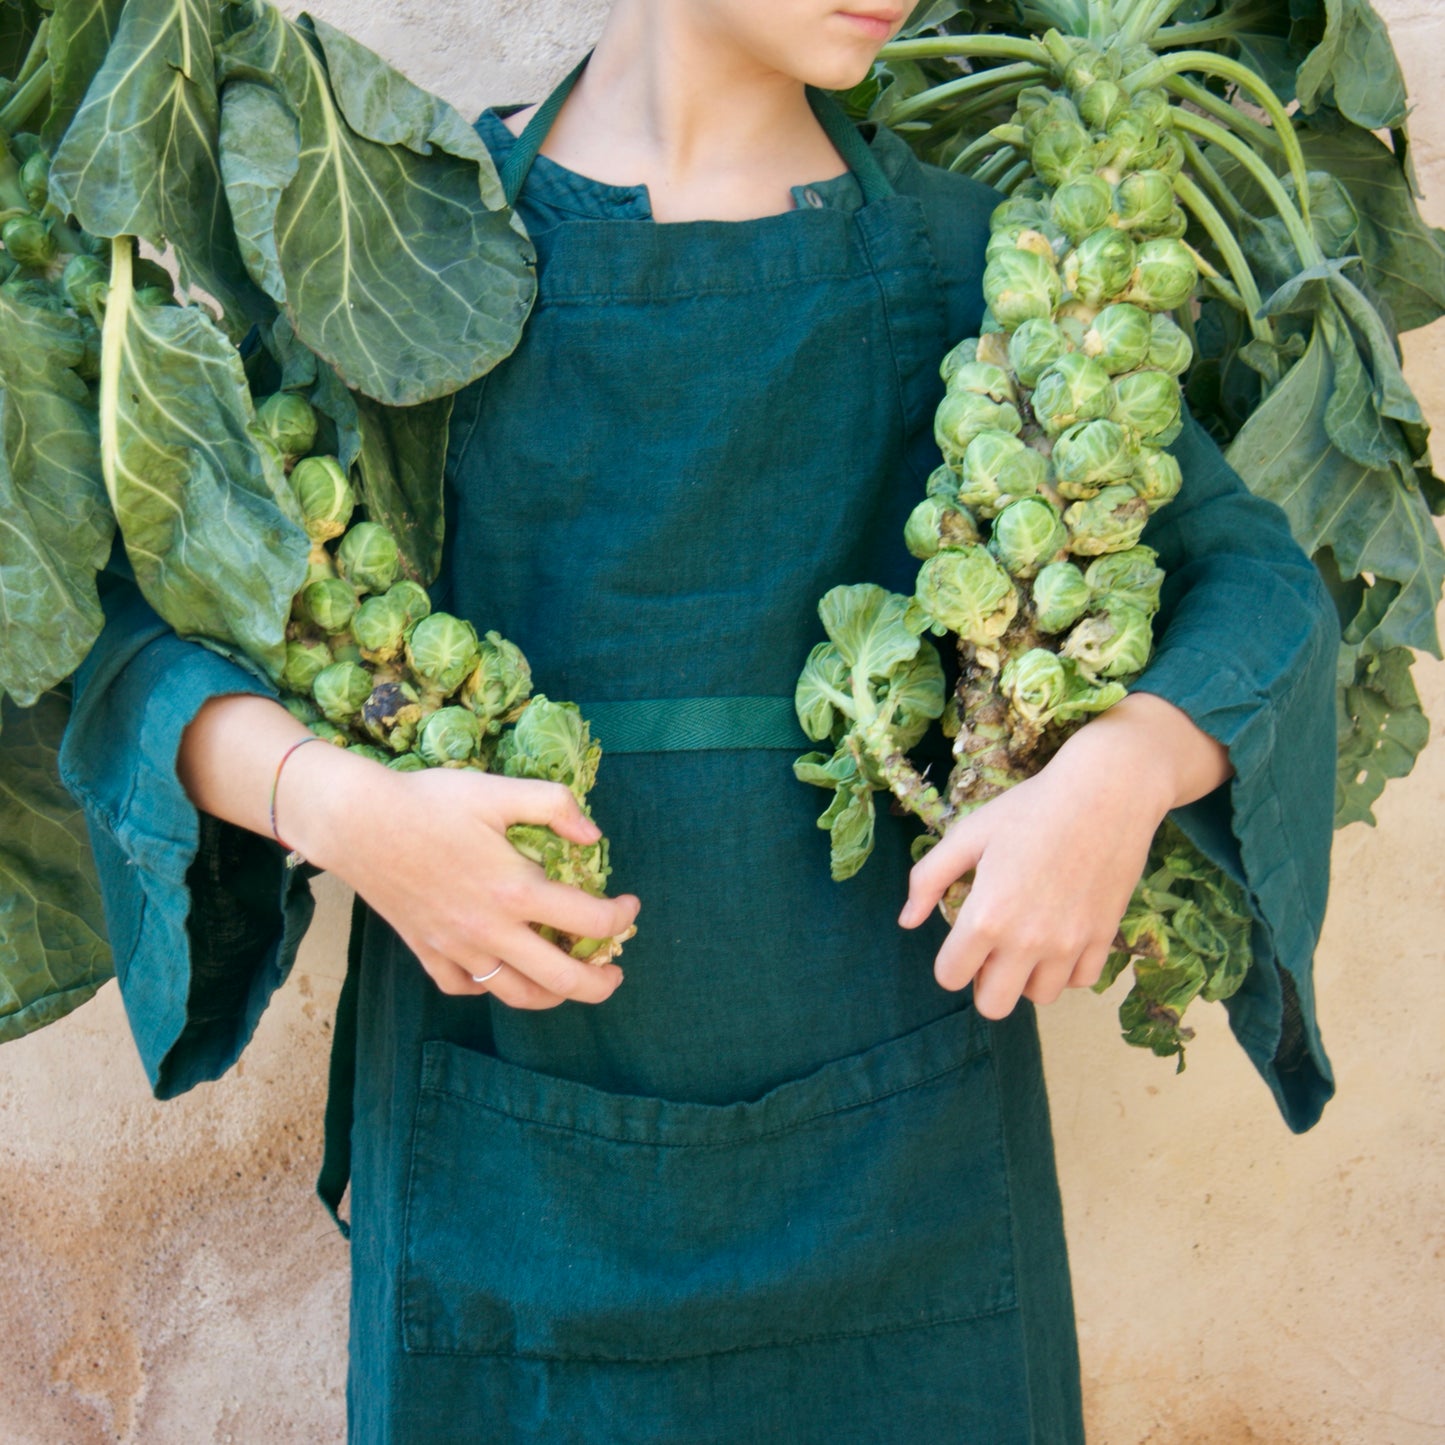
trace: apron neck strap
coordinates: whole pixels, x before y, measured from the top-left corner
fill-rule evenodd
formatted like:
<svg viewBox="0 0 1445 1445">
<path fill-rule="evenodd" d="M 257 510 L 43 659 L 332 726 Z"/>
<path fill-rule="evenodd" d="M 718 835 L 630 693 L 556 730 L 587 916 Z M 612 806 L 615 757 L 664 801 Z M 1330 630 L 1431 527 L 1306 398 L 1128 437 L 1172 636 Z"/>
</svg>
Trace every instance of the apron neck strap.
<svg viewBox="0 0 1445 1445">
<path fill-rule="evenodd" d="M 807 93 L 815 115 L 833 144 L 860 184 L 866 204 L 893 196 L 893 187 L 858 130 L 838 103 L 828 94 L 809 87 Z M 501 169 L 500 176 L 508 204 L 514 208 L 528 174 L 557 116 L 590 58 L 590 51 L 535 111 L 510 151 Z"/>
</svg>

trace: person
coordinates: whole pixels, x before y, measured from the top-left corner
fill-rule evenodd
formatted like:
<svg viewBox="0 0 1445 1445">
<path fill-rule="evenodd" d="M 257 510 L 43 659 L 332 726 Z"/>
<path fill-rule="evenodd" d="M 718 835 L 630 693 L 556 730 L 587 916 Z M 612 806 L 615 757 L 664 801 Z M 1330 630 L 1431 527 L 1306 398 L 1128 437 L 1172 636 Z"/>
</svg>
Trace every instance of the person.
<svg viewBox="0 0 1445 1445">
<path fill-rule="evenodd" d="M 901 526 L 932 466 L 938 359 L 982 320 L 980 281 L 993 191 L 921 164 L 882 128 L 868 141 L 822 93 L 856 84 L 906 16 L 895 0 L 616 0 L 591 59 L 543 106 L 478 121 L 537 248 L 540 295 L 516 353 L 458 396 L 451 426 L 442 603 L 520 643 L 547 694 L 579 701 L 607 753 L 592 803 L 611 840 L 617 894 L 599 899 L 549 881 L 505 841 L 510 823 L 544 823 L 579 843 L 597 836 L 563 786 L 446 769 L 402 775 L 335 747 L 299 747 L 306 731 L 245 671 L 165 629 L 122 578 L 107 584 L 107 631 L 81 673 L 61 768 L 91 821 L 126 1006 L 155 1091 L 166 1097 L 230 1067 L 288 967 L 308 915 L 305 870 L 285 867 L 280 839 L 355 888 L 358 904 L 328 1107 L 328 1197 L 350 1170 L 353 1273 L 348 1418 L 353 1441 L 890 1441 L 1065 1442 L 1083 1439 L 1072 1303 L 1033 1007 L 1096 980 L 1156 828 L 1172 809 L 1249 888 L 1259 910 L 1256 969 L 1234 1008 L 1236 1029 L 1297 1126 L 1329 1095 L 1328 1067 L 1314 1031 L 1307 964 L 1323 903 L 1332 761 L 1334 611 L 1276 508 L 1253 499 L 1194 423 L 1176 445 L 1187 482 L 1148 536 L 1170 573 L 1155 662 L 1128 698 L 1073 735 L 1039 774 L 962 821 L 913 868 L 905 820 L 882 816 L 876 858 L 847 885 L 830 881 L 816 793 L 793 780 L 792 688 L 828 587 L 864 579 L 911 591 Z M 619 966 L 569 959 L 529 925 L 605 937 L 637 924 Z M 934 910 L 946 886 L 972 868 L 975 886 L 951 931 Z"/>
</svg>

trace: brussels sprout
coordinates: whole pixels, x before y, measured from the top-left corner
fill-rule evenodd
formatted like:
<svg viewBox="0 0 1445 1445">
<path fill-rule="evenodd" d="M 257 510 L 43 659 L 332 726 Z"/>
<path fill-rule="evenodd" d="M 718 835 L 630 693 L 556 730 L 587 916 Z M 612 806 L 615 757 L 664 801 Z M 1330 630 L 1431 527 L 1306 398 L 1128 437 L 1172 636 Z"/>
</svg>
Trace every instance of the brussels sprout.
<svg viewBox="0 0 1445 1445">
<path fill-rule="evenodd" d="M 338 633 L 348 628 L 357 610 L 358 604 L 356 594 L 350 585 L 338 578 L 323 578 L 306 584 L 300 594 L 302 612 L 326 633 Z"/>
<path fill-rule="evenodd" d="M 954 373 L 962 366 L 976 359 L 979 337 L 969 337 L 960 342 L 945 355 L 939 367 L 940 376 L 946 385 L 950 382 Z"/>
<path fill-rule="evenodd" d="M 990 216 L 990 233 L 1013 229 L 1038 229 L 1050 216 L 1049 205 L 1037 200 L 1014 196 L 996 206 Z"/>
<path fill-rule="evenodd" d="M 1116 82 L 1108 79 L 1098 79 L 1085 86 L 1077 96 L 1076 101 L 1082 120 L 1094 131 L 1104 131 L 1129 108 L 1129 97 Z"/>
<path fill-rule="evenodd" d="M 1117 681 L 1099 681 L 1084 673 L 1074 659 L 1060 656 L 1067 683 L 1066 696 L 1055 712 L 1055 721 L 1061 723 L 1076 721 L 1111 707 L 1127 695 L 1127 689 Z"/>
<path fill-rule="evenodd" d="M 1031 648 L 1006 663 L 1000 675 L 999 686 L 1014 712 L 1037 728 L 1047 725 L 1067 696 L 1068 682 L 1064 664 L 1054 652 L 1044 648 Z"/>
<path fill-rule="evenodd" d="M 405 752 L 388 758 L 387 765 L 391 770 L 401 772 L 409 772 L 426 770 L 429 766 L 425 759 L 415 752 Z"/>
<path fill-rule="evenodd" d="M 945 463 L 935 468 L 925 483 L 926 496 L 957 500 L 961 479 L 961 474 L 957 466 Z"/>
<path fill-rule="evenodd" d="M 1152 339 L 1151 314 L 1126 302 L 1105 306 L 1097 315 L 1081 340 L 1084 354 L 1097 359 L 1112 376 L 1144 366 L 1149 353 Z"/>
<path fill-rule="evenodd" d="M 433 766 L 463 766 L 479 752 L 483 725 L 474 713 L 462 706 L 447 706 L 439 709 L 424 719 L 417 734 L 415 748 L 424 760 Z"/>
<path fill-rule="evenodd" d="M 983 282 L 985 300 L 997 321 L 1006 330 L 1012 330 L 1032 317 L 1049 317 L 1062 298 L 1062 289 L 1058 271 L 1051 262 L 1029 251 L 1011 250 L 996 256 L 985 267 Z"/>
<path fill-rule="evenodd" d="M 1187 369 L 1193 361 L 1193 347 L 1186 333 L 1164 312 L 1156 312 L 1151 315 L 1151 338 L 1146 364 L 1150 367 L 1178 377 Z"/>
<path fill-rule="evenodd" d="M 400 555 L 397 541 L 386 528 L 375 522 L 363 521 L 352 526 L 343 537 L 338 547 L 336 557 L 339 574 L 361 592 L 385 593 L 397 578 L 400 565 Z"/>
<path fill-rule="evenodd" d="M 1068 543 L 1068 532 L 1052 504 L 1041 497 L 1025 497 L 1011 503 L 997 513 L 987 545 L 989 550 L 1011 576 L 1021 580 L 1032 578 L 1044 564 L 1054 559 Z"/>
<path fill-rule="evenodd" d="M 1109 126 L 1098 148 L 1098 163 L 1120 174 L 1137 169 L 1143 159 L 1156 150 L 1159 134 L 1157 126 L 1132 105 Z"/>
<path fill-rule="evenodd" d="M 976 358 L 978 362 L 1001 368 L 1007 372 L 1010 368 L 1008 351 L 1009 335 L 1001 330 L 989 330 L 980 337 Z"/>
<path fill-rule="evenodd" d="M 1033 404 L 1036 419 L 1050 437 L 1055 437 L 1078 422 L 1108 415 L 1114 400 L 1111 378 L 1101 363 L 1078 352 L 1070 352 L 1060 357 L 1040 378 L 1034 391 Z"/>
<path fill-rule="evenodd" d="M 1161 585 L 1165 574 L 1157 565 L 1157 552 L 1146 546 L 1137 546 L 1127 550 L 1098 556 L 1088 566 L 1083 578 L 1098 602 L 1107 607 L 1117 604 L 1125 604 L 1151 616 L 1158 610 Z"/>
<path fill-rule="evenodd" d="M 389 593 L 367 597 L 360 605 L 351 623 L 351 631 L 366 661 L 381 664 L 390 662 L 401 653 L 405 633 L 410 624 L 404 600 Z"/>
<path fill-rule="evenodd" d="M 1017 113 L 1022 120 L 1026 142 L 1031 144 L 1049 123 L 1078 122 L 1080 118 L 1076 107 L 1070 98 L 1046 87 L 1031 87 L 1021 92 L 1016 103 Z"/>
<path fill-rule="evenodd" d="M 1061 655 L 1075 661 L 1083 672 L 1093 678 L 1117 679 L 1140 674 L 1147 664 L 1152 646 L 1150 619 L 1146 613 L 1122 603 L 1109 604 L 1103 613 L 1090 615 L 1077 624 L 1061 646 Z"/>
<path fill-rule="evenodd" d="M 417 679 L 429 692 L 449 696 L 458 689 L 477 664 L 479 656 L 477 634 L 470 623 L 445 612 L 434 612 L 412 626 L 406 636 L 406 654 L 408 666 Z"/>
<path fill-rule="evenodd" d="M 6 250 L 21 266 L 39 269 L 48 267 L 58 255 L 58 247 L 48 224 L 37 216 L 13 216 L 0 227 L 0 239 Z"/>
<path fill-rule="evenodd" d="M 520 706 L 524 705 L 531 690 L 531 676 L 529 664 L 519 648 L 495 631 L 487 631 L 478 643 L 478 663 L 462 684 L 460 697 L 461 703 L 481 718 L 491 733 L 498 732 L 502 724 L 511 720 Z"/>
<path fill-rule="evenodd" d="M 1006 571 L 983 546 L 944 550 L 924 562 L 917 577 L 916 602 L 936 632 L 950 631 L 966 642 L 986 647 L 998 641 L 1015 617 L 1019 603 L 1017 589 Z"/>
<path fill-rule="evenodd" d="M 963 506 L 977 510 L 981 516 L 990 517 L 1011 500 L 1036 494 L 1047 479 L 1047 462 L 1038 452 L 1017 438 L 1000 431 L 985 431 L 975 438 L 964 451 L 956 499 Z"/>
<path fill-rule="evenodd" d="M 1098 418 L 1071 426 L 1056 439 L 1052 456 L 1058 493 L 1072 501 L 1095 496 L 1105 485 L 1130 478 L 1134 469 L 1134 456 L 1124 429 L 1112 420 Z"/>
<path fill-rule="evenodd" d="M 278 392 L 266 398 L 257 408 L 257 421 L 262 430 L 276 444 L 286 463 L 290 464 L 308 453 L 315 443 L 318 423 L 316 413 L 304 397 L 288 392 Z"/>
<path fill-rule="evenodd" d="M 1136 460 L 1135 471 L 1130 481 L 1135 492 L 1147 505 L 1151 513 L 1177 495 L 1182 485 L 1182 472 L 1176 459 L 1169 453 L 1150 446 L 1140 447 Z"/>
<path fill-rule="evenodd" d="M 1173 185 L 1169 176 L 1158 170 L 1140 170 L 1125 175 L 1114 189 L 1113 206 L 1118 216 L 1117 225 L 1124 230 L 1136 231 L 1146 236 L 1157 234 L 1167 225 L 1175 208 Z"/>
<path fill-rule="evenodd" d="M 595 782 L 601 750 L 576 704 L 552 701 L 542 694 L 536 694 L 514 725 L 502 734 L 495 759 L 498 770 L 511 777 L 527 777 L 564 783 L 582 803 Z"/>
<path fill-rule="evenodd" d="M 1172 133 L 1163 133 L 1152 151 L 1141 157 L 1138 169 L 1157 171 L 1171 178 L 1177 176 L 1182 169 L 1186 157 L 1183 144 L 1179 137 Z M 1173 228 L 1182 214 L 1177 207 L 1171 213 L 1169 222 L 1154 234 L 1176 234 Z"/>
<path fill-rule="evenodd" d="M 1177 379 L 1164 372 L 1143 370 L 1116 378 L 1113 383 L 1114 401 L 1109 414 L 1136 440 L 1163 446 L 1174 440 L 1182 429 L 1181 390 Z"/>
<path fill-rule="evenodd" d="M 1094 168 L 1095 146 L 1089 131 L 1079 121 L 1057 117 L 1045 124 L 1031 141 L 1030 160 L 1034 173 L 1048 185 L 1058 186 L 1073 176 Z"/>
<path fill-rule="evenodd" d="M 1036 625 L 1040 631 L 1052 634 L 1064 631 L 1070 627 L 1087 611 L 1092 599 L 1092 593 L 1084 575 L 1073 562 L 1057 561 L 1045 565 L 1035 577 L 1031 590 Z"/>
<path fill-rule="evenodd" d="M 48 180 L 49 160 L 43 151 L 35 151 L 24 163 L 20 170 L 20 185 L 28 204 L 37 213 L 43 211 L 47 203 L 49 194 L 49 184 Z"/>
<path fill-rule="evenodd" d="M 914 508 L 905 526 L 903 539 L 910 554 L 924 561 L 942 548 L 975 543 L 980 540 L 979 529 L 971 513 L 965 508 L 944 498 L 926 497 Z"/>
<path fill-rule="evenodd" d="M 1072 503 L 1064 512 L 1063 519 L 1070 532 L 1069 548 L 1074 554 L 1090 556 L 1128 549 L 1136 544 L 1149 515 L 1148 507 L 1129 485 L 1116 485 L 1105 488 L 1097 497 Z"/>
<path fill-rule="evenodd" d="M 1130 100 L 1131 109 L 1146 123 L 1158 130 L 1163 130 L 1173 125 L 1171 105 L 1167 92 L 1156 88 L 1146 88 L 1136 92 Z M 1147 56 L 1145 64 L 1152 63 L 1155 58 L 1151 52 L 1144 50 L 1143 54 Z"/>
<path fill-rule="evenodd" d="M 393 584 L 384 595 L 400 603 L 406 612 L 408 626 L 431 614 L 431 601 L 426 589 L 412 579 L 401 579 Z"/>
<path fill-rule="evenodd" d="M 360 709 L 360 723 L 368 735 L 394 753 L 405 753 L 413 747 L 424 712 L 416 690 L 406 683 L 387 681 L 373 686 Z"/>
<path fill-rule="evenodd" d="M 1111 189 L 1107 181 L 1099 175 L 1090 173 L 1067 180 L 1056 190 L 1051 203 L 1051 218 L 1075 246 L 1093 232 L 1107 225 L 1113 204 Z"/>
<path fill-rule="evenodd" d="M 318 674 L 312 684 L 312 695 L 328 721 L 337 726 L 346 726 L 354 720 L 372 692 L 372 678 L 364 668 L 352 662 L 333 662 Z"/>
<path fill-rule="evenodd" d="M 348 748 L 351 743 L 351 739 L 347 733 L 330 722 L 321 719 L 310 724 L 311 730 L 320 739 L 340 748 Z"/>
<path fill-rule="evenodd" d="M 1010 364 L 1020 383 L 1027 387 L 1035 387 L 1044 370 L 1070 349 L 1068 340 L 1062 330 L 1050 319 L 1037 317 L 1025 321 L 1014 331 L 1008 342 L 1008 355 Z"/>
<path fill-rule="evenodd" d="M 1051 265 L 1055 264 L 1058 251 L 1067 240 L 1061 231 L 1054 235 L 1055 229 L 1050 222 L 1045 222 L 1047 230 L 1029 228 L 994 231 L 985 246 L 985 260 L 990 261 L 999 255 L 1016 251 L 1024 251 L 1036 255 Z"/>
<path fill-rule="evenodd" d="M 285 646 L 285 661 L 280 677 L 281 685 L 290 692 L 301 694 L 309 693 L 317 676 L 334 661 L 329 648 L 324 642 L 290 641 Z"/>
<path fill-rule="evenodd" d="M 359 665 L 365 662 L 360 649 L 349 629 L 334 634 L 327 639 L 333 660 L 337 662 L 349 662 Z"/>
<path fill-rule="evenodd" d="M 1086 237 L 1063 261 L 1061 270 L 1065 289 L 1088 304 L 1096 306 L 1122 297 L 1134 274 L 1136 256 L 1134 244 L 1126 234 L 1112 228 L 1104 228 Z"/>
<path fill-rule="evenodd" d="M 1105 51 L 1088 41 L 1078 37 L 1067 37 L 1065 42 L 1072 47 L 1074 54 L 1064 65 L 1063 79 L 1068 90 L 1076 94 L 1100 80 L 1117 81 L 1121 73 L 1117 55 L 1113 50 Z"/>
<path fill-rule="evenodd" d="M 985 431 L 996 430 L 1016 434 L 1022 429 L 1022 419 L 1017 409 L 1010 403 L 995 403 L 987 397 L 968 392 L 950 392 L 945 395 L 935 414 L 935 440 L 946 458 L 960 456 L 974 439 Z"/>
<path fill-rule="evenodd" d="M 1013 382 L 1007 371 L 998 366 L 976 360 L 964 364 L 956 369 L 948 383 L 948 392 L 973 394 L 986 397 L 995 402 L 1017 401 L 1017 394 Z"/>
<path fill-rule="evenodd" d="M 61 287 L 69 303 L 79 314 L 95 316 L 105 297 L 108 286 L 108 268 L 94 256 L 76 254 L 70 257 L 61 273 Z"/>
<path fill-rule="evenodd" d="M 355 496 L 344 471 L 335 457 L 307 457 L 298 462 L 291 472 L 289 480 L 300 507 L 307 533 L 313 542 L 319 543 L 341 536 L 345 531 L 356 505 Z"/>
<path fill-rule="evenodd" d="M 1192 253 L 1181 240 L 1166 238 L 1154 238 L 1141 243 L 1136 253 L 1133 279 L 1122 299 L 1152 311 L 1170 311 L 1183 305 L 1193 293 L 1198 275 L 1197 267 Z"/>
</svg>

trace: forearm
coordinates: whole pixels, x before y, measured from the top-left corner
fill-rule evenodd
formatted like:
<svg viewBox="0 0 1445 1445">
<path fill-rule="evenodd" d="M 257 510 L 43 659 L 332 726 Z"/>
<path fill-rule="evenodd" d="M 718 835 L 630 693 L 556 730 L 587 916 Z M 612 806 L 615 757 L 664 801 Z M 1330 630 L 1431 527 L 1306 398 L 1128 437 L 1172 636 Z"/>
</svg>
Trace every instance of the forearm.
<svg viewBox="0 0 1445 1445">
<path fill-rule="evenodd" d="M 277 770 L 290 747 L 311 736 L 307 728 L 276 701 L 260 696 L 235 694 L 213 698 L 203 705 L 184 732 L 177 758 L 177 774 L 190 800 L 201 811 L 264 836 L 272 836 L 272 787 L 276 784 L 276 832 L 289 844 L 302 848 L 313 842 L 313 830 L 306 825 L 314 806 L 309 796 L 315 775 L 349 767 L 363 760 L 346 758 L 341 750 L 328 745 L 314 745 L 289 760 L 278 783 Z"/>
<path fill-rule="evenodd" d="M 1203 797 L 1229 779 L 1234 772 L 1225 747 L 1199 728 L 1183 710 L 1155 694 L 1133 693 L 1083 727 L 1064 744 L 1072 762 L 1115 770 L 1156 807 L 1159 815 Z"/>
</svg>

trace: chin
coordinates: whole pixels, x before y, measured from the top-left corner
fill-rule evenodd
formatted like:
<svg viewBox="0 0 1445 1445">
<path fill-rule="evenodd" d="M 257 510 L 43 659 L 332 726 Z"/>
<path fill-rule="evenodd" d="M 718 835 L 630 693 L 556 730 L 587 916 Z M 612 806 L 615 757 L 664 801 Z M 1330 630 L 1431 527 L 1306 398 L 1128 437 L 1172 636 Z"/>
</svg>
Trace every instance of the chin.
<svg viewBox="0 0 1445 1445">
<path fill-rule="evenodd" d="M 869 52 L 866 56 L 852 55 L 825 58 L 821 56 L 813 57 L 798 68 L 797 75 L 804 83 L 817 89 L 836 91 L 849 91 L 867 78 L 872 71 L 876 52 Z"/>
</svg>

